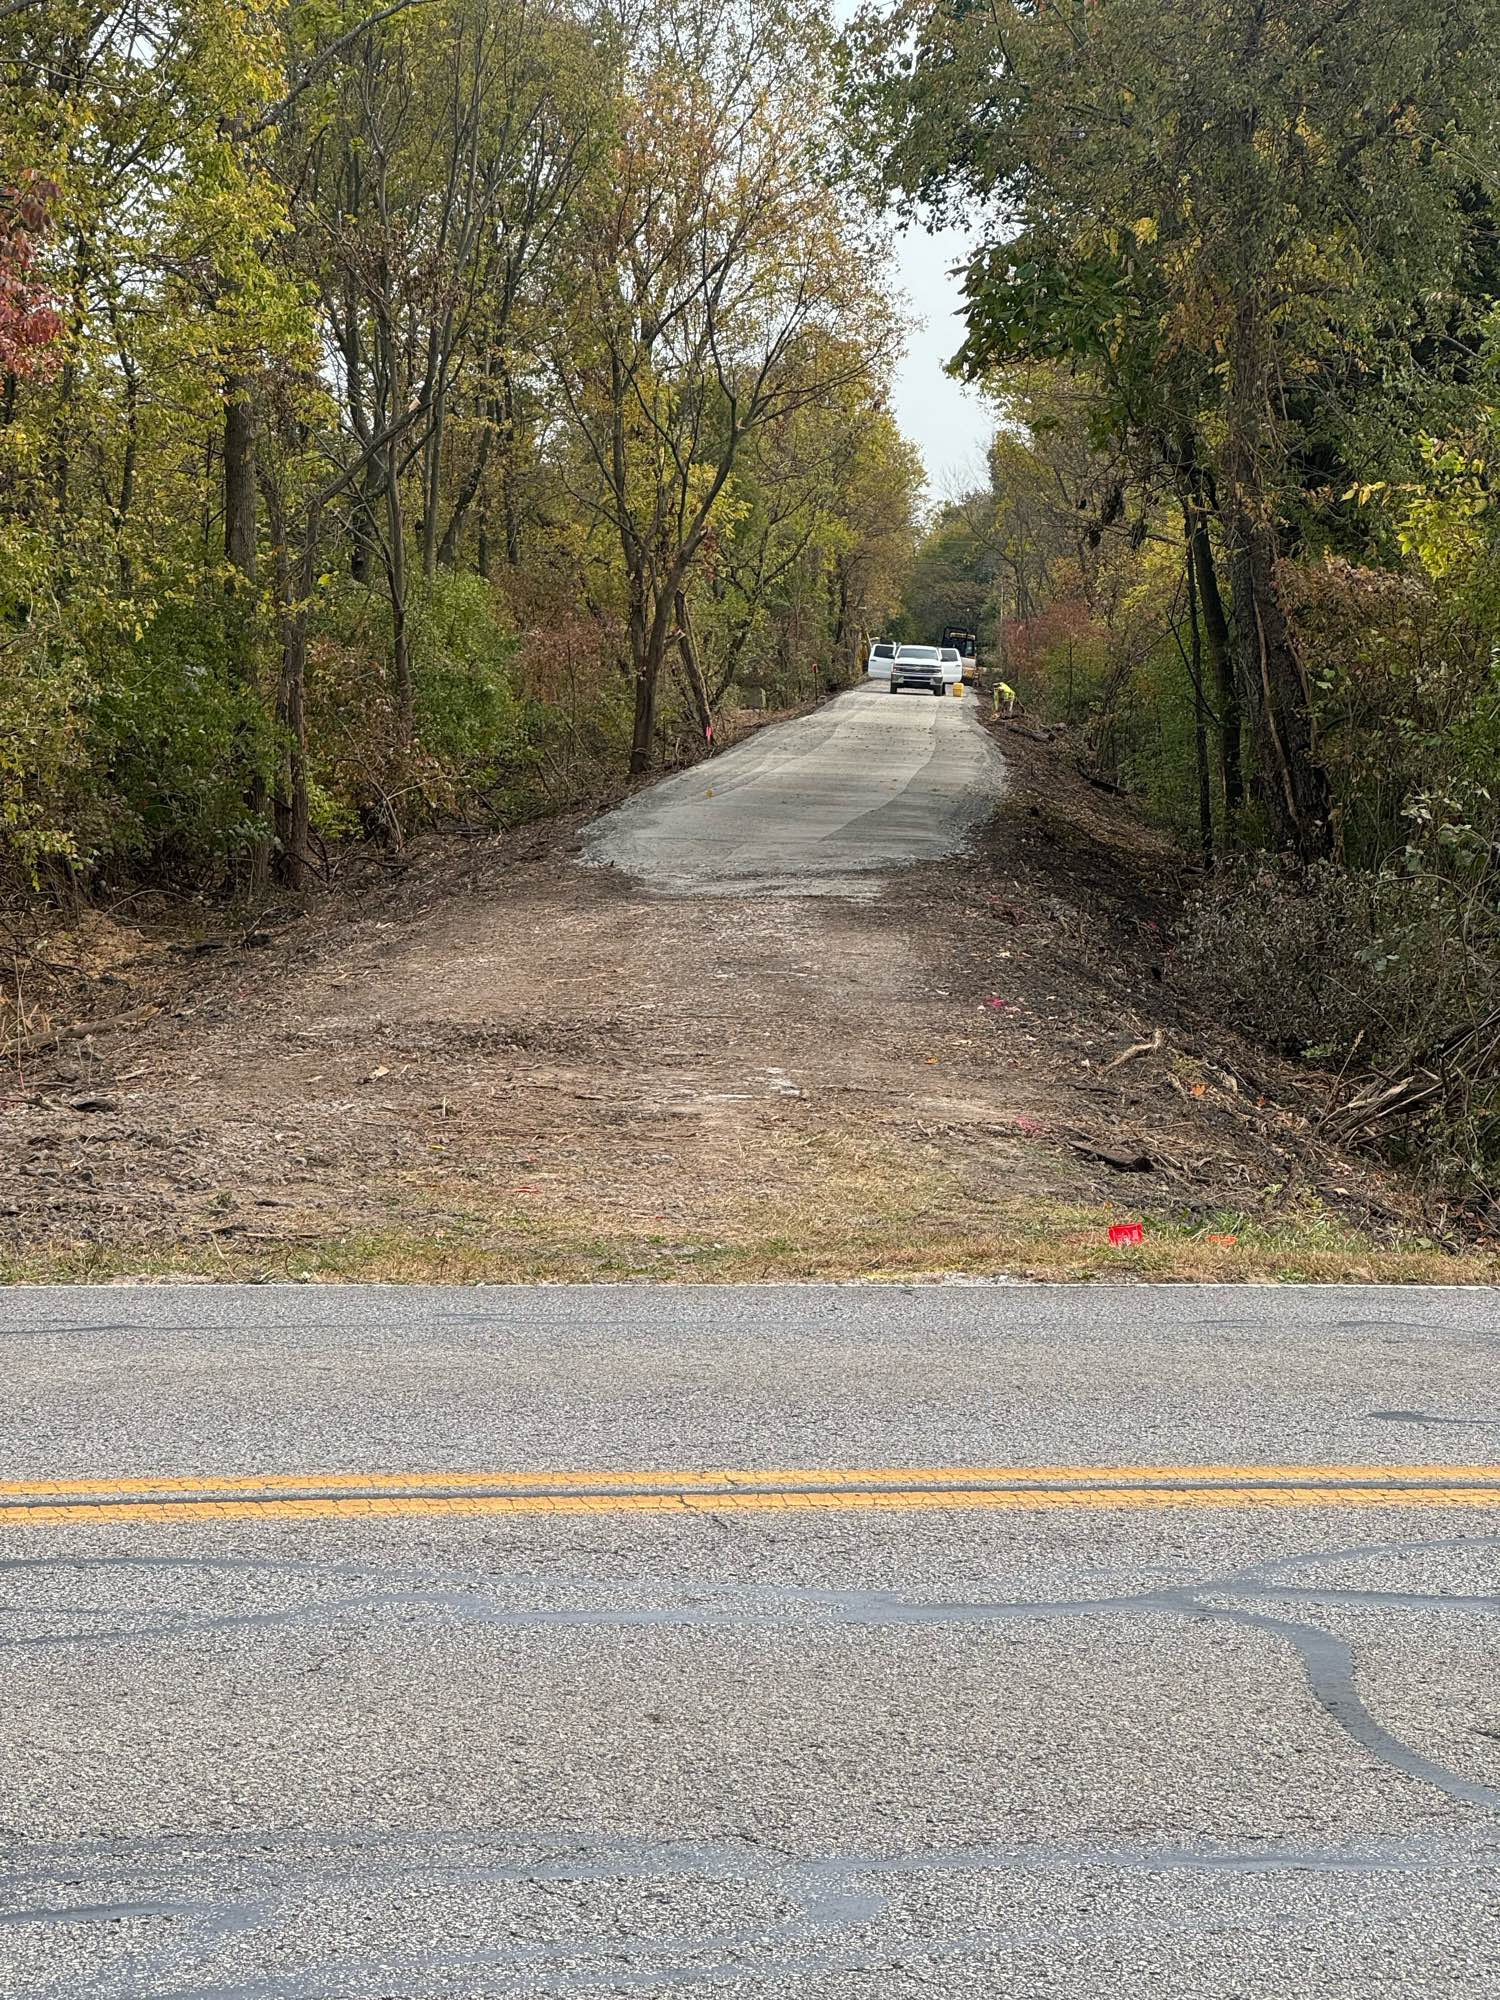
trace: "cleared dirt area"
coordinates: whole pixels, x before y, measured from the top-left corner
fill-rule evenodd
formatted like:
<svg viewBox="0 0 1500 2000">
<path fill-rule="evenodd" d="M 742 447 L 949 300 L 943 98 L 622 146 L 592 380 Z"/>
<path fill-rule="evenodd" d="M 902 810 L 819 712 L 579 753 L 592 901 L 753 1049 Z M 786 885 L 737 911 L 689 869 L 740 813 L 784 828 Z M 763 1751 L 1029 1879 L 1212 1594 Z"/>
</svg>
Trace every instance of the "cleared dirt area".
<svg viewBox="0 0 1500 2000">
<path fill-rule="evenodd" d="M 1130 809 L 1082 781 L 1065 746 L 1000 725 L 1009 781 L 1001 812 L 964 857 L 896 872 L 866 900 L 784 896 L 657 898 L 608 870 L 581 865 L 581 822 L 477 841 L 429 840 L 401 872 L 297 911 L 269 914 L 253 937 L 187 956 L 183 930 L 100 925 L 50 941 L 52 964 L 89 963 L 92 1022 L 9 1063 L 0 1099 L 0 1267 L 13 1276 L 167 1272 L 452 1277 L 824 1275 L 968 1271 L 1492 1277 L 1494 1259 L 1433 1241 L 1416 1198 L 1395 1177 L 1319 1142 L 1320 1088 L 1192 1013 L 1164 976 L 1181 861 Z M 1141 1221 L 1145 1243 L 1122 1251 L 1106 1242 L 1110 1222 Z"/>
</svg>

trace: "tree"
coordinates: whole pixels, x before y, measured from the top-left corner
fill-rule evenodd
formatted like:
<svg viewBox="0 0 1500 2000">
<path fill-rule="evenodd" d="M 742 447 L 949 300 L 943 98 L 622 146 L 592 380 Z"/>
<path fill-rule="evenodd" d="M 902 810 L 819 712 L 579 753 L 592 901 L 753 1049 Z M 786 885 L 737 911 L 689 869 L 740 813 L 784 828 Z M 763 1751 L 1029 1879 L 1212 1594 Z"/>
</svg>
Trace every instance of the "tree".
<svg viewBox="0 0 1500 2000">
<path fill-rule="evenodd" d="M 840 219 L 837 196 L 817 168 L 822 49 L 790 9 L 745 9 L 731 0 L 686 0 L 642 15 L 624 65 L 618 140 L 581 202 L 569 263 L 577 315 L 554 335 L 552 363 L 592 476 L 579 494 L 607 520 L 619 543 L 625 582 L 628 662 L 634 694 L 631 772 L 640 776 L 652 763 L 659 681 L 670 648 L 680 646 L 703 730 L 711 724 L 708 692 L 684 610 L 687 586 L 748 439 L 799 407 L 831 400 L 871 368 L 868 351 L 836 336 L 841 324 L 874 311 L 864 266 Z"/>
<path fill-rule="evenodd" d="M 915 540 L 915 504 L 921 481 L 921 464 L 892 422 L 875 381 L 855 379 L 837 397 L 797 406 L 750 437 L 734 474 L 732 505 L 705 553 L 694 623 L 711 701 L 716 704 L 735 679 L 745 679 L 799 701 L 825 683 L 851 680 L 863 665 L 864 639 L 890 620 Z"/>
<path fill-rule="evenodd" d="M 155 880 L 213 890 L 310 886 L 337 840 L 363 830 L 395 846 L 411 823 L 450 812 L 499 817 L 598 786 L 624 762 L 701 743 L 740 666 L 790 697 L 847 672 L 869 607 L 889 603 L 914 481 L 881 406 L 890 329 L 866 296 L 863 222 L 827 174 L 824 30 L 752 0 L 128 0 L 105 12 L 76 0 L 0 8 L 0 859 L 10 880 L 77 895 L 96 883 Z"/>
<path fill-rule="evenodd" d="M 48 207 L 58 192 L 55 184 L 39 176 L 30 176 L 15 188 L 0 187 L 0 376 L 15 382 L 43 368 L 62 331 L 62 320 L 48 286 L 36 267 L 37 243 L 47 227 Z"/>
<path fill-rule="evenodd" d="M 915 641 L 935 641 L 945 626 L 953 624 L 977 631 L 990 609 L 1001 564 L 995 494 L 977 490 L 941 507 L 919 546 L 904 586 L 903 601 L 906 632 Z"/>
<path fill-rule="evenodd" d="M 948 1 L 867 19 L 859 43 L 892 143 L 885 164 L 892 183 L 916 201 L 977 197 L 1006 221 L 969 271 L 969 333 L 962 364 L 973 375 L 1018 361 L 1051 360 L 1085 373 L 1097 387 L 1095 442 L 1109 435 L 1140 477 L 1177 480 L 1213 537 L 1196 543 L 1210 650 L 1214 642 L 1209 564 L 1216 539 L 1229 566 L 1234 691 L 1250 723 L 1261 801 L 1278 839 L 1308 858 L 1328 850 L 1333 827 L 1308 675 L 1278 593 L 1278 564 L 1315 527 L 1319 499 L 1300 478 L 1318 445 L 1396 460 L 1410 448 L 1413 413 L 1472 365 L 1473 318 L 1462 302 L 1486 224 L 1473 187 L 1495 160 L 1497 19 L 1484 0 L 1373 0 L 1352 8 L 1343 0 L 1110 0 L 1096 8 L 1034 7 L 1018 0 L 985 10 Z"/>
</svg>

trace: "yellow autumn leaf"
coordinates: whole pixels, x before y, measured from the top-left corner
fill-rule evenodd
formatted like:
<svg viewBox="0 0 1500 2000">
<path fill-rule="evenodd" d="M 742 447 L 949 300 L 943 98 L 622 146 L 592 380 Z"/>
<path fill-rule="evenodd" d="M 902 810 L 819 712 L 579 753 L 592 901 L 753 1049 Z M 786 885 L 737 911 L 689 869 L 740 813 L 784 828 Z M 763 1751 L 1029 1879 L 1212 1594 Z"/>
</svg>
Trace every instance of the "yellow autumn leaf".
<svg viewBox="0 0 1500 2000">
<path fill-rule="evenodd" d="M 1132 226 L 1134 235 L 1139 243 L 1148 244 L 1156 241 L 1159 231 L 1159 223 L 1155 217 L 1146 216 L 1137 219 Z"/>
</svg>

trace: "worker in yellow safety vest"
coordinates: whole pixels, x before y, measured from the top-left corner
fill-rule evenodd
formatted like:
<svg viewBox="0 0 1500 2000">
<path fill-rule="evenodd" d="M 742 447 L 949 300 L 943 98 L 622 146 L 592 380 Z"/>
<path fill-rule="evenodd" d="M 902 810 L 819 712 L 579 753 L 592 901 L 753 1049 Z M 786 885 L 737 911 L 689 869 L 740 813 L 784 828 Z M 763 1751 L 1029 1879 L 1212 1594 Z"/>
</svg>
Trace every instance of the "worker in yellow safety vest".
<svg viewBox="0 0 1500 2000">
<path fill-rule="evenodd" d="M 1006 715 L 1013 715 L 1018 698 L 1014 689 L 1003 680 L 995 684 L 995 698 L 997 705 L 1003 702 L 1005 706 Z"/>
</svg>

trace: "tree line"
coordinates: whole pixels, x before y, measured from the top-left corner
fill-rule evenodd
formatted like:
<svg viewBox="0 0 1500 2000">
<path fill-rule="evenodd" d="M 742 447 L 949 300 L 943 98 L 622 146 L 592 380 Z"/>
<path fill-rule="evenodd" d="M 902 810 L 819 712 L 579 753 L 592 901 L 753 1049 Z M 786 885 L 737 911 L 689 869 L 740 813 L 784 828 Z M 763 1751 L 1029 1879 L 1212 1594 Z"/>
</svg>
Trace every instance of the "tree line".
<svg viewBox="0 0 1500 2000">
<path fill-rule="evenodd" d="M 967 221 L 979 239 L 966 273 L 967 334 L 957 366 L 993 396 L 1000 416 L 988 487 L 942 510 L 908 579 L 914 604 L 969 586 L 983 604 L 989 649 L 1033 706 L 1075 722 L 1097 773 L 1144 796 L 1215 871 L 1188 913 L 1179 958 L 1229 1015 L 1361 1084 L 1350 1117 L 1487 1188 L 1500 1151 L 1500 524 L 1494 503 L 1500 406 L 1500 17 L 1487 0 L 939 0 L 864 11 L 848 56 L 870 163 L 905 210 Z"/>
<path fill-rule="evenodd" d="M 217 887 L 307 882 L 340 838 L 359 831 L 391 841 L 434 814 L 500 817 L 696 751 L 736 700 L 796 702 L 854 667 L 864 631 L 886 615 L 912 538 L 920 472 L 886 407 L 895 333 L 875 282 L 872 215 L 830 160 L 835 43 L 819 12 L 773 0 L 140 0 L 8 0 L 0 19 L 0 864 L 13 890 L 137 878 Z"/>
</svg>

